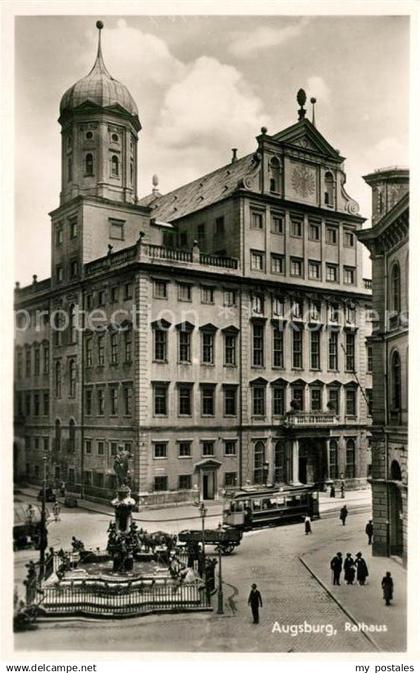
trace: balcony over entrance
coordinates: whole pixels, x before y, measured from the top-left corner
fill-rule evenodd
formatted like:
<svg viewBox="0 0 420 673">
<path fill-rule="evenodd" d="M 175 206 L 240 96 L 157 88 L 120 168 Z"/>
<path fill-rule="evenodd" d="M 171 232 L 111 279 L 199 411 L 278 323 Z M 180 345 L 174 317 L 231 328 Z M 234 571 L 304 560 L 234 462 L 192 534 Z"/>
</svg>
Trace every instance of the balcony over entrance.
<svg viewBox="0 0 420 673">
<path fill-rule="evenodd" d="M 287 427 L 328 427 L 338 424 L 338 418 L 335 414 L 328 412 L 307 412 L 297 411 L 295 412 L 290 412 L 286 414 L 285 423 Z"/>
</svg>

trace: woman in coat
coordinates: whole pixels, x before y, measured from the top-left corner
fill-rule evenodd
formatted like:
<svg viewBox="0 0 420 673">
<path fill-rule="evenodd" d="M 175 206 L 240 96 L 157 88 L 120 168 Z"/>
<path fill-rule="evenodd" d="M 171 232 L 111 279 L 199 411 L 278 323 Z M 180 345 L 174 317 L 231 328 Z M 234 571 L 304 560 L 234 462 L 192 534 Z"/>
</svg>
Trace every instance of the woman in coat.
<svg viewBox="0 0 420 673">
<path fill-rule="evenodd" d="M 389 571 L 388 570 L 383 578 L 381 583 L 383 591 L 383 597 L 387 606 L 389 606 L 390 602 L 393 598 L 393 580 Z"/>
<path fill-rule="evenodd" d="M 362 557 L 361 551 L 356 554 L 356 562 L 355 560 L 357 571 L 357 579 L 360 585 L 364 585 L 367 577 L 369 576 L 367 565 L 365 561 Z"/>
<path fill-rule="evenodd" d="M 344 579 L 348 585 L 353 585 L 354 580 L 355 576 L 355 563 L 352 557 L 351 553 L 347 553 L 344 562 Z"/>
</svg>

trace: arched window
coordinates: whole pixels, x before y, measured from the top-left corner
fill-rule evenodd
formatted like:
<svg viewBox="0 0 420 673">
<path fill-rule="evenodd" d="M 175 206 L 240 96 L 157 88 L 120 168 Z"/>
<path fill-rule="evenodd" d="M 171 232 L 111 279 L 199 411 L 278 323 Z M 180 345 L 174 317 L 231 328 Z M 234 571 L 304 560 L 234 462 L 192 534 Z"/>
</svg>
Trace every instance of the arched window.
<svg viewBox="0 0 420 673">
<path fill-rule="evenodd" d="M 114 178 L 119 176 L 119 160 L 118 156 L 114 155 L 113 155 L 111 159 L 111 174 Z"/>
<path fill-rule="evenodd" d="M 93 155 L 90 153 L 88 153 L 85 158 L 85 175 L 88 176 L 92 176 L 94 175 L 93 166 Z"/>
<path fill-rule="evenodd" d="M 70 304 L 69 315 L 69 335 L 70 343 L 76 343 L 77 338 L 76 335 L 76 308 L 74 304 L 72 304 L 71 306 Z"/>
<path fill-rule="evenodd" d="M 331 172 L 327 172 L 325 175 L 325 184 L 324 201 L 325 205 L 332 206 L 334 201 L 334 180 L 333 176 Z"/>
<path fill-rule="evenodd" d="M 330 479 L 338 479 L 338 446 L 336 440 L 330 440 L 329 445 L 329 475 Z"/>
<path fill-rule="evenodd" d="M 285 447 L 283 441 L 279 441 L 275 443 L 274 458 L 274 483 L 285 483 L 286 479 L 285 468 Z"/>
<path fill-rule="evenodd" d="M 273 157 L 270 162 L 270 191 L 278 193 L 280 192 L 281 184 L 281 172 L 279 159 L 277 157 Z"/>
<path fill-rule="evenodd" d="M 70 419 L 69 426 L 69 452 L 74 452 L 76 447 L 75 446 L 76 442 L 75 441 L 75 421 L 72 419 Z"/>
<path fill-rule="evenodd" d="M 398 481 L 402 481 L 402 477 L 400 465 L 398 461 L 397 460 L 393 460 L 391 464 L 390 470 L 391 480 Z"/>
<path fill-rule="evenodd" d="M 61 447 L 61 424 L 58 418 L 55 422 L 55 450 L 60 453 Z"/>
<path fill-rule="evenodd" d="M 258 483 L 262 484 L 264 481 L 264 467 L 265 447 L 264 442 L 260 441 L 256 441 L 254 448 L 254 483 Z"/>
<path fill-rule="evenodd" d="M 355 478 L 356 474 L 356 467 L 355 462 L 356 458 L 355 451 L 355 443 L 353 439 L 348 439 L 346 443 L 346 478 Z"/>
<path fill-rule="evenodd" d="M 401 309 L 401 281 L 400 268 L 399 263 L 395 262 L 392 268 L 391 275 L 391 298 L 392 310 L 399 313 Z"/>
<path fill-rule="evenodd" d="M 401 363 L 400 356 L 398 351 L 394 351 L 392 355 L 391 362 L 391 405 L 393 410 L 399 410 L 401 407 Z"/>
<path fill-rule="evenodd" d="M 69 362 L 69 397 L 73 399 L 76 395 L 76 366 L 75 361 L 76 360 L 72 359 Z"/>
<path fill-rule="evenodd" d="M 61 362 L 57 361 L 55 367 L 55 395 L 57 399 L 61 398 L 62 375 L 61 370 Z"/>
</svg>

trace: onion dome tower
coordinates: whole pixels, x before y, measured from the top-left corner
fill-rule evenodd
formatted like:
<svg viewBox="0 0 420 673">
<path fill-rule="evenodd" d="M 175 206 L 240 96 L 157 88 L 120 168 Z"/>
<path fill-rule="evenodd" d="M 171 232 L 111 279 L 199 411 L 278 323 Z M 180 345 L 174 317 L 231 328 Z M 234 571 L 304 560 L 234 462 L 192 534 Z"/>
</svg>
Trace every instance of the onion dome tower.
<svg viewBox="0 0 420 673">
<path fill-rule="evenodd" d="M 67 90 L 61 99 L 59 122 L 62 128 L 62 171 L 60 203 L 63 204 L 78 196 L 96 196 L 120 202 L 135 203 L 137 198 L 137 146 L 138 134 L 141 128 L 137 106 L 126 86 L 112 77 L 106 68 L 102 53 L 101 40 L 102 22 L 98 21 L 96 25 L 98 32 L 98 46 L 96 60 L 90 72 Z"/>
</svg>

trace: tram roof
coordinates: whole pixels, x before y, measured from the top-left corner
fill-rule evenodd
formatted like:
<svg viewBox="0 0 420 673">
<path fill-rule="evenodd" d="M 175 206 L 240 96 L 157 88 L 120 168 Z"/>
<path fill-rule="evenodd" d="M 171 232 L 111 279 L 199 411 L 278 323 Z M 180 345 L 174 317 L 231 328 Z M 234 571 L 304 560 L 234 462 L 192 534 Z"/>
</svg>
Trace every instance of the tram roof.
<svg viewBox="0 0 420 673">
<path fill-rule="evenodd" d="M 244 486 L 239 490 L 234 492 L 231 496 L 233 498 L 256 497 L 260 496 L 277 494 L 281 495 L 293 492 L 308 492 L 318 490 L 312 485 L 293 486 L 289 485 L 285 487 L 271 486 L 264 486 L 258 487 L 254 486 Z"/>
</svg>

